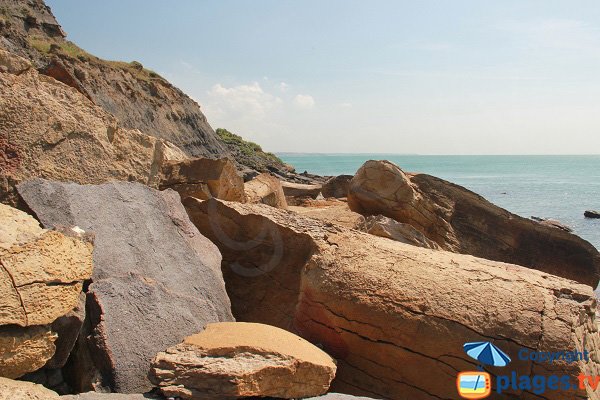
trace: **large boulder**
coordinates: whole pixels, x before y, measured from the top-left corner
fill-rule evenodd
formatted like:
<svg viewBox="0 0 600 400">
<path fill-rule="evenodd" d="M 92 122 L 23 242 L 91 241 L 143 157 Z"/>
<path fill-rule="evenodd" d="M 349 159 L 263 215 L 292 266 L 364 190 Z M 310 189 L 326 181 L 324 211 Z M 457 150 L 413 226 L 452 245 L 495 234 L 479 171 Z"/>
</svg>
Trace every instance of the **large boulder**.
<svg viewBox="0 0 600 400">
<path fill-rule="evenodd" d="M 556 361 L 550 365 L 539 360 L 522 360 L 518 356 L 520 350 L 558 351 L 574 349 L 595 354 L 600 350 L 600 339 L 596 318 L 596 301 L 591 287 L 529 268 L 443 251 L 426 249 L 382 238 L 262 205 L 233 203 L 210 200 L 202 202 L 189 198 L 185 204 L 189 214 L 200 230 L 218 245 L 224 257 L 223 269 L 245 272 L 244 276 L 237 274 L 227 282 L 237 320 L 268 323 L 297 332 L 312 343 L 318 344 L 338 359 L 338 370 L 332 387 L 333 391 L 385 399 L 403 399 L 456 398 L 456 372 L 476 370 L 477 363 L 463 352 L 464 342 L 492 341 L 511 357 L 510 371 L 520 375 L 566 375 L 576 382 L 578 374 L 595 375 L 599 369 L 597 358 L 577 362 Z M 547 399 L 561 399 L 586 396 L 585 390 L 557 390 L 544 393 Z M 532 399 L 537 397 L 526 390 L 509 390 L 495 399 L 519 398 Z M 496 375 L 507 371 L 492 366 L 489 371 Z M 586 394 L 592 399 L 598 399 L 597 394 L 590 389 Z M 291 323 L 284 315 L 292 315 Z"/>
<path fill-rule="evenodd" d="M 191 224 L 176 192 L 171 190 L 158 191 L 137 183 L 115 182 L 96 186 L 54 182 L 39 179 L 21 184 L 18 189 L 25 202 L 33 210 L 46 228 L 69 223 L 95 234 L 93 283 L 88 287 L 87 300 L 89 331 L 83 343 L 91 355 L 87 357 L 79 346 L 74 360 L 80 360 L 82 366 L 70 365 L 70 369 L 79 370 L 83 377 L 73 385 L 78 392 L 106 387 L 114 391 L 126 393 L 142 393 L 152 388 L 147 376 L 151 359 L 160 351 L 181 341 L 185 336 L 200 331 L 207 323 L 232 320 L 229 302 L 220 270 L 221 256 L 217 248 Z M 99 372 L 93 374 L 92 367 Z"/>
<path fill-rule="evenodd" d="M 370 234 L 421 247 L 433 249 L 438 249 L 441 247 L 436 243 L 429 239 L 423 234 L 411 225 L 409 224 L 397 222 L 396 220 L 380 215 L 368 216 L 366 217 L 363 230 Z"/>
<path fill-rule="evenodd" d="M 310 198 L 315 199 L 321 193 L 322 185 L 320 184 L 305 184 L 283 181 L 281 183 L 285 195 L 287 199 L 302 198 Z"/>
<path fill-rule="evenodd" d="M 74 231 L 63 229 L 74 236 L 67 236 L 61 232 L 42 229 L 37 221 L 27 214 L 6 205 L 0 204 L 0 376 L 15 378 L 43 367 L 55 354 L 56 348 L 57 334 L 50 325 L 71 312 L 78 304 L 83 282 L 92 276 L 92 245 L 77 238 Z M 77 333 L 76 327 L 74 333 L 72 328 L 59 331 L 61 346 L 72 346 Z"/>
<path fill-rule="evenodd" d="M 21 181 L 37 177 L 56 180 L 95 184 L 113 180 L 135 181 L 157 186 L 162 164 L 168 159 L 182 159 L 187 156 L 169 142 L 145 135 L 139 131 L 121 128 L 114 117 L 95 105 L 77 90 L 49 77 L 39 74 L 35 68 L 25 69 L 12 67 L 6 72 L 0 72 L 0 202 L 16 206 L 20 202 L 13 187 Z M 25 61 L 3 50 L 0 54 L 0 63 L 21 66 Z"/>
<path fill-rule="evenodd" d="M 570 233 L 520 217 L 492 204 L 480 196 L 458 185 L 424 174 L 406 174 L 392 162 L 369 160 L 359 169 L 351 182 L 348 198 L 348 202 L 351 209 L 364 215 L 383 215 L 402 223 L 410 224 L 445 250 L 525 266 L 570 279 L 596 287 L 600 278 L 600 253 L 590 243 Z"/>
<path fill-rule="evenodd" d="M 284 330 L 271 326 L 253 323 L 229 322 L 208 325 L 203 332 L 186 338 L 182 343 L 158 354 L 154 360 L 151 372 L 152 379 L 165 396 L 187 399 L 229 399 L 253 396 L 261 397 L 294 398 L 313 396 L 325 393 L 335 375 L 336 365 L 330 356 L 305 340 Z"/>
<path fill-rule="evenodd" d="M 161 190 L 168 188 L 174 189 L 184 198 L 191 196 L 201 199 L 206 199 L 214 197 L 225 200 L 245 202 L 244 185 L 243 179 L 238 173 L 235 165 L 231 160 L 226 158 L 219 159 L 197 158 L 183 161 L 174 161 L 166 162 L 163 167 L 161 173 L 161 180 L 159 186 Z"/>
<path fill-rule="evenodd" d="M 268 173 L 262 173 L 250 181 L 244 184 L 247 201 L 251 203 L 260 203 L 269 205 L 276 208 L 287 209 L 287 203 L 281 182 L 279 179 Z"/>
<path fill-rule="evenodd" d="M 57 393 L 50 390 L 41 385 L 29 382 L 17 381 L 1 377 L 0 378 L 0 400 L 60 400 L 61 398 Z"/>
<path fill-rule="evenodd" d="M 306 203 L 302 206 L 292 206 L 288 207 L 289 210 L 297 213 L 303 215 L 323 221 L 328 223 L 341 225 L 353 229 L 359 229 L 361 230 L 365 228 L 365 217 L 360 214 L 350 210 L 346 202 L 335 200 L 337 199 L 329 199 L 316 202 Z"/>
</svg>

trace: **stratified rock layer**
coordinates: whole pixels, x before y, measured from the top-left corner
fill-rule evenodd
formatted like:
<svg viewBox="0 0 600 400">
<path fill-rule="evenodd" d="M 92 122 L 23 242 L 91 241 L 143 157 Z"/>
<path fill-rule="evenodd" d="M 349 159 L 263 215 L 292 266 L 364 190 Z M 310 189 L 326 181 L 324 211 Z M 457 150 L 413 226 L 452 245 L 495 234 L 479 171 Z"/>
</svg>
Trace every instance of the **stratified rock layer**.
<svg viewBox="0 0 600 400">
<path fill-rule="evenodd" d="M 122 393 L 142 393 L 152 388 L 147 376 L 151 360 L 158 352 L 178 343 L 187 335 L 201 331 L 206 323 L 232 320 L 229 302 L 220 270 L 221 257 L 218 249 L 191 224 L 181 204 L 179 195 L 171 190 L 160 192 L 136 183 L 117 182 L 94 186 L 35 180 L 18 185 L 20 194 L 46 227 L 71 223 L 95 235 L 93 283 L 88 288 L 88 307 L 90 327 L 84 343 L 89 349 L 91 361 L 78 349 L 82 365 L 69 367 L 84 372 L 75 388 L 80 392 L 103 386 Z M 100 382 L 88 381 L 100 375 Z M 99 374 L 90 373 L 91 368 L 97 369 Z"/>
<path fill-rule="evenodd" d="M 366 162 L 357 172 L 350 184 L 348 202 L 351 209 L 365 215 L 375 215 L 380 214 L 411 225 L 442 248 L 446 250 L 529 267 L 597 287 L 600 277 L 600 253 L 588 242 L 567 232 L 520 217 L 492 204 L 480 196 L 458 185 L 424 174 L 406 174 L 396 165 L 388 161 L 371 161 Z"/>
<path fill-rule="evenodd" d="M 188 337 L 180 344 L 158 354 L 153 363 L 151 374 L 153 380 L 166 396 L 179 397 L 186 399 L 226 399 L 251 396 L 286 398 L 295 398 L 319 395 L 326 392 L 335 374 L 336 367 L 333 359 L 321 350 L 303 339 L 284 330 L 271 326 L 253 323 L 230 322 L 226 323 L 211 324 L 201 333 Z"/>
<path fill-rule="evenodd" d="M 55 180 L 97 184 L 111 180 L 137 181 L 153 186 L 157 185 L 162 164 L 168 159 L 182 160 L 187 156 L 169 142 L 145 135 L 139 131 L 121 128 L 115 119 L 75 89 L 47 76 L 39 74 L 33 67 L 19 73 L 12 68 L 8 72 L 0 73 L 0 202 L 16 206 L 20 202 L 14 190 L 15 185 L 24 180 L 38 177 Z M 0 63 L 27 64 L 27 61 L 0 49 Z"/>
<path fill-rule="evenodd" d="M 465 354 L 462 347 L 465 342 L 492 341 L 512 357 L 510 368 L 518 374 L 566 374 L 575 382 L 580 372 L 591 376 L 600 373 L 597 357 L 600 343 L 595 315 L 596 301 L 591 287 L 532 269 L 444 251 L 425 249 L 347 229 L 262 205 L 228 203 L 211 200 L 203 202 L 187 199 L 186 208 L 199 229 L 219 246 L 224 258 L 223 269 L 246 267 L 247 276 L 235 276 L 227 281 L 236 319 L 244 321 L 268 322 L 296 331 L 311 342 L 320 345 L 339 360 L 333 390 L 376 398 L 395 399 L 456 398 L 456 373 L 478 368 L 476 362 Z M 517 358 L 520 349 L 547 351 L 572 349 L 583 352 L 583 346 L 592 354 L 590 362 L 543 364 Z M 544 396 L 549 399 L 599 398 L 595 391 L 546 391 Z M 530 399 L 537 398 L 533 393 L 513 391 L 496 397 Z M 286 318 L 277 319 L 272 316 L 293 314 L 291 329 Z M 503 369 L 491 368 L 493 374 L 502 373 Z M 210 214 L 212 224 L 204 223 Z"/>
</svg>

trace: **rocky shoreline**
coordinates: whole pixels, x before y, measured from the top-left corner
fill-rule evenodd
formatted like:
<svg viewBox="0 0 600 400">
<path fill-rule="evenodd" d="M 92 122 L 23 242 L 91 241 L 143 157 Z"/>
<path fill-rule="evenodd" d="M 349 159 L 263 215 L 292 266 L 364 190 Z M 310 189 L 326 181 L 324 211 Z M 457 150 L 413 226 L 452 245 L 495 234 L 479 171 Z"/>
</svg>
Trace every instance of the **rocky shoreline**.
<svg viewBox="0 0 600 400">
<path fill-rule="evenodd" d="M 572 381 L 600 374 L 596 289 L 600 278 L 600 252 L 553 221 L 534 221 L 516 216 L 462 187 L 425 174 L 410 173 L 386 160 L 369 160 L 353 175 L 323 177 L 294 171 L 271 154 L 227 131 L 214 132 L 197 104 L 178 89 L 140 64 L 103 61 L 73 46 L 43 1 L 0 0 L 0 399 L 233 399 L 237 398 L 336 399 L 455 399 L 458 373 L 477 370 L 480 364 L 462 349 L 466 342 L 491 342 L 511 356 L 510 371 L 522 377 L 561 375 Z M 573 350 L 591 354 L 588 360 L 546 362 L 517 356 L 522 352 Z M 588 382 L 584 387 L 560 388 L 544 393 L 544 399 L 600 399 Z M 515 386 L 492 396 L 496 399 L 540 399 L 533 388 Z M 504 372 L 499 366 L 484 366 L 493 377 Z"/>
</svg>

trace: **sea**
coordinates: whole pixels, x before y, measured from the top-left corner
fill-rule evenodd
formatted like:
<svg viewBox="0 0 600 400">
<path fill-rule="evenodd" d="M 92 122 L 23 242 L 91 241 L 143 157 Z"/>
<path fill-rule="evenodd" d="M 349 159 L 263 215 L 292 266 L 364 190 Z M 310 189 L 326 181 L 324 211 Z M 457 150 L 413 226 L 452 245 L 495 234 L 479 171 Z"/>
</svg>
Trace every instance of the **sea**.
<svg viewBox="0 0 600 400">
<path fill-rule="evenodd" d="M 365 161 L 373 159 L 378 160 L 388 160 L 396 164 L 405 171 L 430 174 L 463 186 L 481 195 L 493 203 L 520 216 L 528 218 L 532 216 L 555 219 L 572 228 L 575 233 L 600 249 L 600 219 L 584 218 L 584 210 L 600 210 L 600 155 L 558 155 L 552 156 L 540 155 L 522 156 L 504 155 L 500 156 L 450 155 L 351 154 L 279 153 L 277 155 L 285 162 L 294 166 L 297 172 L 307 172 L 320 175 L 354 174 Z"/>
</svg>

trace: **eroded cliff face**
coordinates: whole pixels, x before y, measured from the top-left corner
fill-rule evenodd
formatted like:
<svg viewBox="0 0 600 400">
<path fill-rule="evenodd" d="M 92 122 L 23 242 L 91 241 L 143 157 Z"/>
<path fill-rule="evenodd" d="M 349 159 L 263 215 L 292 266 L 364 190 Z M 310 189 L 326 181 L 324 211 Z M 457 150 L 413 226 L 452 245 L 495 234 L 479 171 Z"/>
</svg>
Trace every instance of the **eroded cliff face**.
<svg viewBox="0 0 600 400">
<path fill-rule="evenodd" d="M 144 68 L 141 64 L 101 60 L 66 40 L 66 35 L 47 6 L 40 0 L 21 1 L 15 0 L 0 0 L 0 48 L 30 60 L 39 71 L 77 89 L 97 105 L 116 117 L 123 128 L 138 129 L 148 135 L 170 141 L 185 151 L 188 156 L 196 157 L 225 156 L 230 153 L 217 136 L 197 103 L 157 74 Z"/>
</svg>

